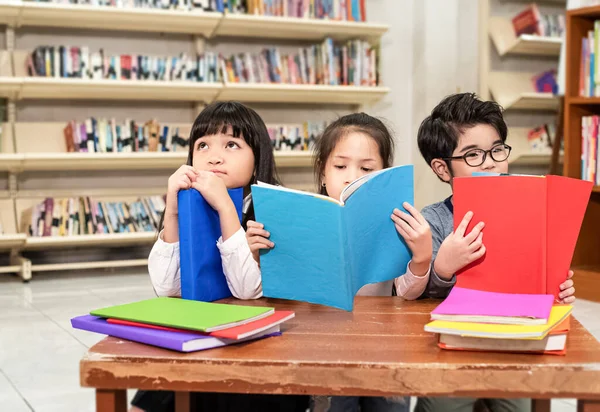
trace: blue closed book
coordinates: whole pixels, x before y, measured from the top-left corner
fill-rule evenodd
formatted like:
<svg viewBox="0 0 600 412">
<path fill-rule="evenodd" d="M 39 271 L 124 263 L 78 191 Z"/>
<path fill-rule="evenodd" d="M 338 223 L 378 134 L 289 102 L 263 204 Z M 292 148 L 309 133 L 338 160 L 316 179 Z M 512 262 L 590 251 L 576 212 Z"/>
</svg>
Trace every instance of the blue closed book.
<svg viewBox="0 0 600 412">
<path fill-rule="evenodd" d="M 197 189 L 179 190 L 178 198 L 179 235 L 180 251 L 180 274 L 182 298 L 186 299 L 210 302 L 232 296 L 223 273 L 221 257 L 216 243 L 221 235 L 219 215 L 206 201 Z M 242 218 L 243 188 L 238 188 L 227 190 L 236 208 L 240 222 Z"/>
<path fill-rule="evenodd" d="M 256 218 L 271 234 L 275 247 L 261 254 L 261 270 L 264 296 L 303 301 L 331 306 L 352 311 L 355 294 L 363 285 L 391 280 L 405 273 L 407 265 L 411 258 L 410 250 L 396 230 L 391 217 L 394 207 L 404 211 L 403 202 L 414 203 L 413 165 L 392 167 L 364 176 L 346 187 L 339 201 L 325 196 L 262 184 L 251 186 Z"/>
</svg>

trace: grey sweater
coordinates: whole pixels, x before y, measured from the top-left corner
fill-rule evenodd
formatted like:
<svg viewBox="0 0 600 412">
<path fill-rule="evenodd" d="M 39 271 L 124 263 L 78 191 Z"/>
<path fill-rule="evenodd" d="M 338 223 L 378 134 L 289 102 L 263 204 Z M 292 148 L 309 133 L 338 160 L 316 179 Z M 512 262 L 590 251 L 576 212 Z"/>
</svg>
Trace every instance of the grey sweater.
<svg viewBox="0 0 600 412">
<path fill-rule="evenodd" d="M 421 297 L 438 298 L 446 298 L 456 282 L 456 277 L 455 275 L 448 281 L 441 279 L 434 270 L 434 262 L 441 244 L 453 231 L 453 205 L 451 201 L 451 196 L 443 201 L 424 207 L 421 212 L 424 217 L 428 222 L 430 226 L 432 234 L 433 248 L 432 262 L 429 280 L 426 288 Z"/>
</svg>

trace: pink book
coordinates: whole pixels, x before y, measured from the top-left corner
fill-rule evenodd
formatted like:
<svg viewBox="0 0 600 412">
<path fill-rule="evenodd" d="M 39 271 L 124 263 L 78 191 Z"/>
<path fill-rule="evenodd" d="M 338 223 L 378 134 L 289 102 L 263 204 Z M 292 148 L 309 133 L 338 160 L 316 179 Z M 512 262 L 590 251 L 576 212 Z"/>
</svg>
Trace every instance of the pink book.
<svg viewBox="0 0 600 412">
<path fill-rule="evenodd" d="M 468 289 L 454 286 L 448 297 L 431 313 L 431 320 L 440 320 L 462 322 L 497 323 L 502 324 L 520 324 L 525 325 L 546 324 L 554 301 L 554 296 L 547 294 L 519 294 L 488 292 Z"/>
</svg>

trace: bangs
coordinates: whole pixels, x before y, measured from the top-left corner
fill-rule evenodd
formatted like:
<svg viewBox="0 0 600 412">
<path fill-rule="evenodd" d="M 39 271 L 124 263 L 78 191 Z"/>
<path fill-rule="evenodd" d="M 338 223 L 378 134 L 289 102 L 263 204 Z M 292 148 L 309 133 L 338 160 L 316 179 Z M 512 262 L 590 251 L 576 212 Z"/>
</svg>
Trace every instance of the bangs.
<svg viewBox="0 0 600 412">
<path fill-rule="evenodd" d="M 230 126 L 233 137 L 238 138 L 242 137 L 248 144 L 253 137 L 252 129 L 250 123 L 242 117 L 242 113 L 227 104 L 223 104 L 208 110 L 204 110 L 198 117 L 195 123 L 191 134 L 197 139 L 204 136 L 220 134 L 226 134 Z"/>
</svg>

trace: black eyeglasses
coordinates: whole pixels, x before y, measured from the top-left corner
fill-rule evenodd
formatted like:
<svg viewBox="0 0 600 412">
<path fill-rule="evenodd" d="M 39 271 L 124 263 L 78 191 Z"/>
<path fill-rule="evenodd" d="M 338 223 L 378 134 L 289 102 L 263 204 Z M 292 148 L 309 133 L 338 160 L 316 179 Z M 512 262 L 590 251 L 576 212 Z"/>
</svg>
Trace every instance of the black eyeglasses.
<svg viewBox="0 0 600 412">
<path fill-rule="evenodd" d="M 504 144 L 498 144 L 488 150 L 478 149 L 471 149 L 461 156 L 457 156 L 445 158 L 442 160 L 464 160 L 470 167 L 477 167 L 483 164 L 489 154 L 495 162 L 502 162 L 508 159 L 512 148 L 508 145 Z"/>
</svg>

